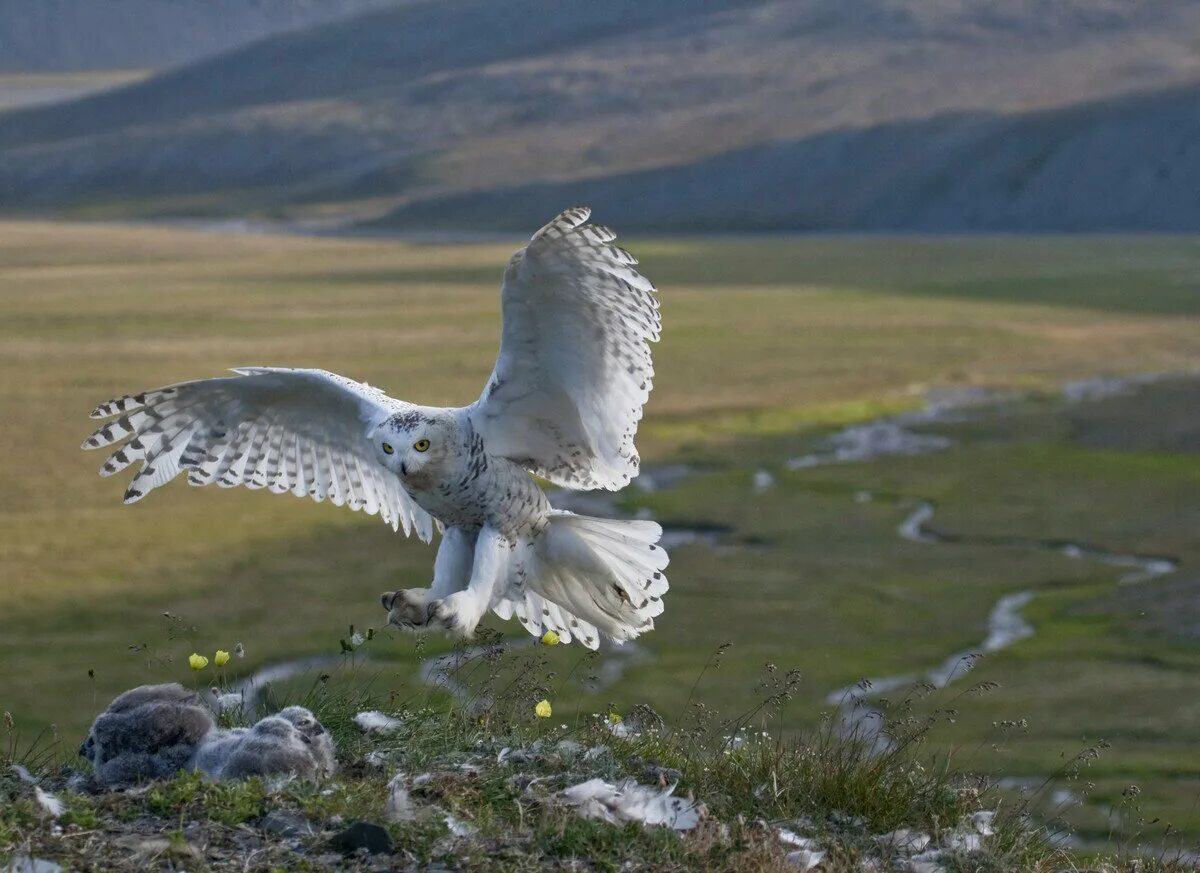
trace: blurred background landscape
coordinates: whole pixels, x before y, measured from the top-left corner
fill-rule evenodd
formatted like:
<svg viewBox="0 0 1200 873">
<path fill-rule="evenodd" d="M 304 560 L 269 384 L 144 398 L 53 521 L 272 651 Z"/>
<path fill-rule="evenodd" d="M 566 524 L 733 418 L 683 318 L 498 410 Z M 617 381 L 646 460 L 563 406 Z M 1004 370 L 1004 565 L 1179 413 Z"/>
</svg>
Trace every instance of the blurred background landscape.
<svg viewBox="0 0 1200 873">
<path fill-rule="evenodd" d="M 664 319 L 655 387 L 639 437 L 647 475 L 614 499 L 579 498 L 580 512 L 653 515 L 667 527 L 673 560 L 666 615 L 635 653 L 581 661 L 580 651 L 551 651 L 564 679 L 555 711 L 588 713 L 645 702 L 673 716 L 719 643 L 733 644 L 695 694 L 736 712 L 751 705 L 765 664 L 800 668 L 805 680 L 789 716 L 799 725 L 853 719 L 840 690 L 870 677 L 864 703 L 887 712 L 886 696 L 956 709 L 930 741 L 1014 796 L 1036 790 L 1036 812 L 1086 849 L 1119 840 L 1192 851 L 1200 832 L 1200 239 L 1200 6 L 1183 0 L 816 0 L 664 3 L 447 0 L 0 0 L 0 490 L 0 703 L 28 736 L 53 727 L 72 746 L 105 700 L 136 682 L 186 679 L 186 654 L 246 644 L 236 675 L 316 657 L 334 671 L 350 628 L 380 627 L 379 592 L 426 583 L 434 552 L 366 517 L 271 495 L 170 487 L 130 509 L 79 448 L 94 404 L 114 395 L 254 364 L 325 367 L 420 403 L 470 403 L 496 355 L 500 269 L 519 241 L 566 206 L 584 202 L 618 231 L 660 289 Z M 398 689 L 422 687 L 421 659 L 448 646 L 384 633 L 353 655 Z M 1062 764 L 1102 740 L 1111 745 L 1078 779 L 1064 776 Z M 969 676 L 962 655 L 985 653 Z"/>
</svg>

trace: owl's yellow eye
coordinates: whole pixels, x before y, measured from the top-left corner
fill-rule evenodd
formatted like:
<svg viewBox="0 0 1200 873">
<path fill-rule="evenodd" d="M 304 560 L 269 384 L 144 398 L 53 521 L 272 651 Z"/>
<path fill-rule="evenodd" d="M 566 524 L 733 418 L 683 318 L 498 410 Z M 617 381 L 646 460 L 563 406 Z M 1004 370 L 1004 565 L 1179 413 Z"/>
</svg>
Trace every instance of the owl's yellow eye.
<svg viewBox="0 0 1200 873">
<path fill-rule="evenodd" d="M 420 439 L 412 445 L 414 449 L 419 452 L 424 452 L 428 450 L 430 446 L 430 441 L 427 439 Z"/>
<path fill-rule="evenodd" d="M 382 443 L 382 449 L 384 453 L 390 455 L 394 453 L 394 447 L 387 443 Z"/>
</svg>

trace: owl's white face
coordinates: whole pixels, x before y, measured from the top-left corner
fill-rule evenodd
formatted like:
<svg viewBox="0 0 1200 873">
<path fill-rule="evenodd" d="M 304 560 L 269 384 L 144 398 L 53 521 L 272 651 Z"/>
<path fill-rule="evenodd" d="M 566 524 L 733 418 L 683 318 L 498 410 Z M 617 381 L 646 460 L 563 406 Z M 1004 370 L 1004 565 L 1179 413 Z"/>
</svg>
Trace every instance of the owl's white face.
<svg viewBox="0 0 1200 873">
<path fill-rule="evenodd" d="M 377 458 L 382 465 L 396 474 L 407 484 L 415 488 L 429 487 L 441 480 L 448 471 L 449 461 L 458 454 L 454 440 L 454 427 L 443 419 L 415 412 L 396 416 L 384 422 L 373 434 L 372 439 Z"/>
</svg>

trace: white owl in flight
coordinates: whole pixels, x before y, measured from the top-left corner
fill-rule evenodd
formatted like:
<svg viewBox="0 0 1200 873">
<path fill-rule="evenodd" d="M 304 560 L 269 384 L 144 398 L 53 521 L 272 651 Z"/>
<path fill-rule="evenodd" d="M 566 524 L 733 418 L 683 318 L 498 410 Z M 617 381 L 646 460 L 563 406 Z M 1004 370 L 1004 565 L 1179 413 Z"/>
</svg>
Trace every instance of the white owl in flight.
<svg viewBox="0 0 1200 873">
<path fill-rule="evenodd" d="M 181 383 L 100 404 L 91 417 L 111 418 L 82 444 L 92 450 L 129 438 L 101 467 L 103 477 L 140 462 L 123 500 L 131 504 L 184 471 L 190 484 L 267 488 L 380 515 L 385 522 L 430 541 L 435 520 L 443 531 L 430 586 L 383 594 L 391 623 L 410 628 L 438 626 L 469 636 L 489 608 L 504 620 L 516 615 L 530 633 L 541 636 L 546 629 L 595 649 L 602 634 L 621 642 L 652 629 L 668 587 L 660 526 L 652 521 L 599 519 L 553 510 L 531 473 L 570 489 L 619 489 L 639 473 L 634 435 L 652 384 L 653 367 L 648 343 L 658 339 L 661 321 L 654 286 L 634 268 L 638 261 L 615 245 L 612 231 L 586 222 L 591 210 L 573 207 L 539 230 L 505 268 L 502 289 L 502 339 L 496 366 L 479 400 L 463 408 L 421 407 L 392 398 L 377 389 L 322 370 L 251 367 L 234 369 L 236 376 Z"/>
</svg>

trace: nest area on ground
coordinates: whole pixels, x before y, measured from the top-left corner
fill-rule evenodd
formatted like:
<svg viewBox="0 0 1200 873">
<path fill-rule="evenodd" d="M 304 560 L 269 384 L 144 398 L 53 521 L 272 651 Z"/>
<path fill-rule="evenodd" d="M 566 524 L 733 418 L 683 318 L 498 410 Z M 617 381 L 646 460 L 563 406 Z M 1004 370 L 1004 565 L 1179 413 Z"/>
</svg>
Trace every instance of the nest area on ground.
<svg viewBox="0 0 1200 873">
<path fill-rule="evenodd" d="M 484 730 L 448 737 L 463 725 L 444 713 L 359 711 L 347 720 L 338 742 L 310 710 L 292 705 L 245 728 L 220 728 L 200 696 L 178 685 L 142 686 L 120 695 L 96 719 L 80 751 L 93 770 L 65 781 L 18 768 L 0 778 L 0 796 L 6 792 L 29 814 L 25 823 L 0 817 L 0 851 L 7 841 L 16 851 L 5 870 L 156 868 L 258 869 L 303 862 L 312 869 L 394 869 L 400 855 L 415 869 L 439 856 L 464 869 L 496 869 L 475 864 L 482 846 L 536 854 L 548 868 L 582 851 L 632 856 L 646 869 L 698 865 L 706 869 L 911 870 L 929 873 L 952 869 L 956 859 L 981 856 L 994 838 L 991 813 L 979 808 L 935 832 L 922 825 L 875 833 L 864 819 L 841 815 L 842 838 L 813 818 L 715 817 L 701 799 L 676 791 L 683 772 L 634 752 L 643 737 L 658 737 L 663 724 L 648 710 L 621 720 L 600 717 L 578 740 L 540 724 L 536 735 L 496 737 Z M 721 756 L 728 760 L 766 749 L 771 740 L 742 731 L 728 738 Z M 496 810 L 499 803 L 512 804 L 518 819 L 505 823 Z M 591 829 L 579 847 L 564 841 L 577 827 Z M 435 755 L 413 753 L 431 740 L 442 744 Z M 655 834 L 676 834 L 664 844 Z"/>
</svg>

